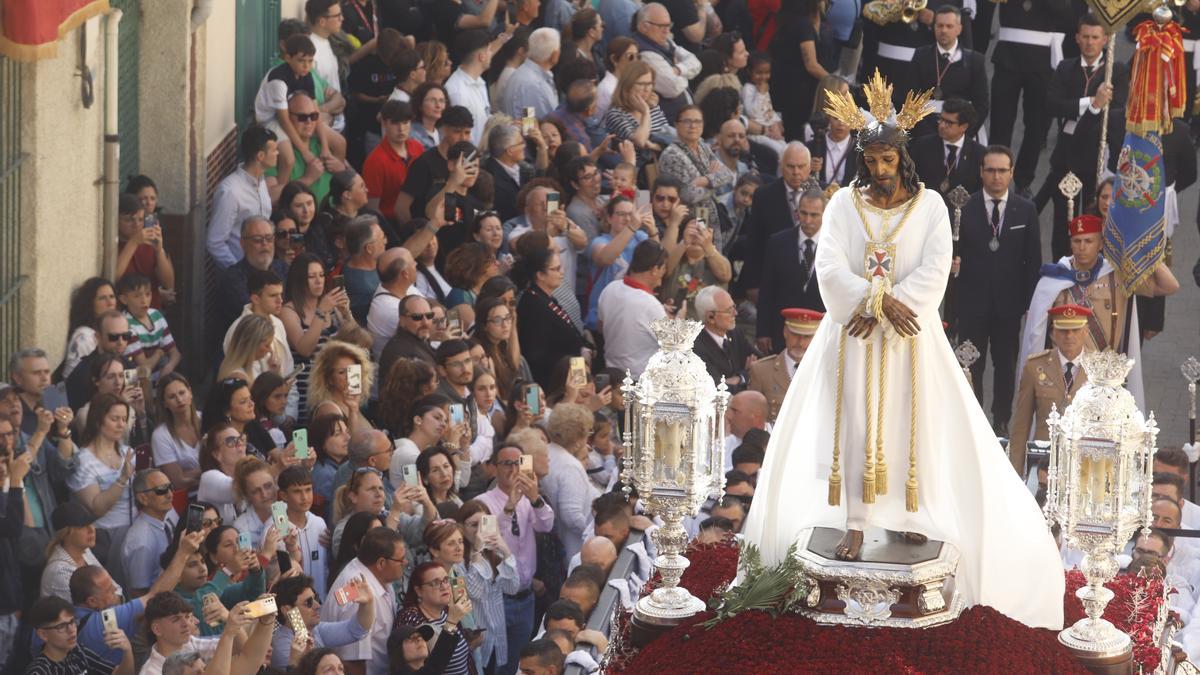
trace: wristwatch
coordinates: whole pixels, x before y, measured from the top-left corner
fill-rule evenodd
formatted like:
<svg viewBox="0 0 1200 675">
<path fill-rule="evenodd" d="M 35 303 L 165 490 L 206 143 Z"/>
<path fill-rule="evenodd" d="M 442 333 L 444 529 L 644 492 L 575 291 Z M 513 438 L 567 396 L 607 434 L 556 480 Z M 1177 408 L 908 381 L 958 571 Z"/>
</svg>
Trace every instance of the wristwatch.
<svg viewBox="0 0 1200 675">
<path fill-rule="evenodd" d="M 543 497 L 539 495 L 538 499 L 530 504 L 534 507 L 532 508 L 538 509 L 544 506 L 546 503 Z"/>
</svg>

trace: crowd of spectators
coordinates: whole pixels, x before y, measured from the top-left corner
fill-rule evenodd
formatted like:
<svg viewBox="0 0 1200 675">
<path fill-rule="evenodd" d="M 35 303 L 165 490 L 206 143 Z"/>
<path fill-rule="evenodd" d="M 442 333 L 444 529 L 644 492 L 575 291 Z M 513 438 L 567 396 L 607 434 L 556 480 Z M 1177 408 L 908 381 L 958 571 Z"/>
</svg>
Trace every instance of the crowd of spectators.
<svg viewBox="0 0 1200 675">
<path fill-rule="evenodd" d="M 653 571 L 651 533 L 658 523 L 620 479 L 626 372 L 637 378 L 658 346 L 651 323 L 665 317 L 687 317 L 705 324 L 695 346 L 713 378 L 733 392 L 726 420 L 726 492 L 686 525 L 702 543 L 736 535 L 750 507 L 774 416 L 823 311 L 813 265 L 825 204 L 858 170 L 853 135 L 822 111 L 826 91 L 857 90 L 861 75 L 843 56 L 855 50 L 842 0 L 788 2 L 576 0 L 306 0 L 303 17 L 279 24 L 279 61 L 261 78 L 252 125 L 240 132 L 238 166 L 215 190 L 204 239 L 217 276 L 205 308 L 208 329 L 195 354 L 181 350 L 165 317 L 179 290 L 150 177 L 132 177 L 121 195 L 116 279 L 91 278 L 74 289 L 62 345 L 28 346 L 12 356 L 0 396 L 0 661 L 13 673 L 558 673 L 571 662 L 592 670 L 607 638 L 587 627 L 607 586 L 630 608 Z M 964 57 L 957 39 L 969 14 L 950 6 L 921 11 L 913 33 L 950 51 L 947 69 Z M 964 93 L 929 137 L 943 136 L 987 107 Z M 614 562 L 626 551 L 635 561 L 627 575 L 614 579 Z M 1172 540 L 1151 536 L 1147 551 Z"/>
</svg>

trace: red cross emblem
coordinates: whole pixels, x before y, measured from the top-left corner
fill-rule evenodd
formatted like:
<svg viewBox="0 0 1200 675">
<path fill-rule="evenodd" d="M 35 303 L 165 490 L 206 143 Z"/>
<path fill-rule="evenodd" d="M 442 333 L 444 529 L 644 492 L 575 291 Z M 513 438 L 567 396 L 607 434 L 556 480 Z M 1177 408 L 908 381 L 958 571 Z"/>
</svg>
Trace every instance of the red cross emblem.
<svg viewBox="0 0 1200 675">
<path fill-rule="evenodd" d="M 870 253 L 868 260 L 868 274 L 872 277 L 885 277 L 889 276 L 892 270 L 892 258 L 890 252 L 885 249 L 877 248 Z"/>
</svg>

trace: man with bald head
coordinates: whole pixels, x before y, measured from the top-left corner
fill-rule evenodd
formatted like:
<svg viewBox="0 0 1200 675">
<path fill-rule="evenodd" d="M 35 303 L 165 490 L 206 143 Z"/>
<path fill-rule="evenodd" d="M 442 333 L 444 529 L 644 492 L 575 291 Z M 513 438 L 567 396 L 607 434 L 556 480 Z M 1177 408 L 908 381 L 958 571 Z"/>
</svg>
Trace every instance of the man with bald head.
<svg viewBox="0 0 1200 675">
<path fill-rule="evenodd" d="M 616 545 L 608 537 L 596 535 L 585 541 L 580 551 L 580 564 L 589 564 L 594 565 L 602 569 L 607 579 L 618 556 Z"/>
<path fill-rule="evenodd" d="M 253 270 L 272 271 L 281 279 L 287 278 L 287 264 L 275 257 L 275 228 L 271 221 L 261 216 L 250 216 L 241 223 L 240 243 L 245 257 L 225 270 L 219 282 L 216 295 L 217 313 L 214 327 L 216 341 L 209 344 L 220 344 L 228 328 L 242 314 L 245 307 L 250 301 L 248 286 L 248 278 Z"/>
<path fill-rule="evenodd" d="M 748 161 L 752 159 L 750 152 L 750 148 L 745 127 L 739 118 L 731 118 L 722 124 L 716 138 L 715 150 L 719 161 L 732 171 L 735 175 L 735 179 L 739 179 L 744 175 L 752 172 Z"/>
<path fill-rule="evenodd" d="M 649 65 L 655 72 L 655 90 L 660 98 L 660 106 L 668 119 L 673 119 L 679 110 L 692 102 L 688 82 L 699 74 L 701 67 L 699 59 L 691 52 L 675 44 L 672 36 L 673 18 L 665 6 L 657 2 L 646 3 L 637 13 L 634 40 L 639 49 L 641 60 Z M 692 17 L 679 17 L 679 24 L 694 23 L 694 13 Z M 700 26 L 700 37 L 703 37 L 703 17 Z"/>
<path fill-rule="evenodd" d="M 765 395 L 756 390 L 746 390 L 736 394 L 730 398 L 725 415 L 725 422 L 727 434 L 725 441 L 725 471 L 733 470 L 732 453 L 741 444 L 747 432 L 754 429 L 770 432 L 771 426 L 767 420 L 770 410 L 768 401 Z"/>
<path fill-rule="evenodd" d="M 809 187 L 820 188 L 811 175 L 811 153 L 802 143 L 794 141 L 786 146 L 781 159 L 781 178 L 761 188 L 756 192 L 739 241 L 741 245 L 740 258 L 746 262 L 741 273 L 741 286 L 748 291 L 753 291 L 753 299 L 757 300 L 757 290 L 760 286 L 761 272 L 769 238 L 774 234 L 801 225 L 800 206 L 801 197 Z"/>
<path fill-rule="evenodd" d="M 380 282 L 371 301 L 367 318 L 367 327 L 374 339 L 372 346 L 373 357 L 378 361 L 387 343 L 396 333 L 400 317 L 401 300 L 411 293 L 416 293 L 415 286 L 417 275 L 416 262 L 411 252 L 403 247 L 395 247 L 384 251 L 377 261 L 377 272 Z"/>
<path fill-rule="evenodd" d="M 329 192 L 331 175 L 347 168 L 346 164 L 335 157 L 328 156 L 321 159 L 321 145 L 317 130 L 320 112 L 315 101 L 304 92 L 293 93 L 288 103 L 288 114 L 301 140 L 309 146 L 313 162 L 307 162 L 298 148 L 292 148 L 291 153 L 280 153 L 275 167 L 267 170 L 266 175 L 274 178 L 276 185 L 281 185 L 296 179 L 312 189 L 317 204 L 321 204 Z"/>
</svg>

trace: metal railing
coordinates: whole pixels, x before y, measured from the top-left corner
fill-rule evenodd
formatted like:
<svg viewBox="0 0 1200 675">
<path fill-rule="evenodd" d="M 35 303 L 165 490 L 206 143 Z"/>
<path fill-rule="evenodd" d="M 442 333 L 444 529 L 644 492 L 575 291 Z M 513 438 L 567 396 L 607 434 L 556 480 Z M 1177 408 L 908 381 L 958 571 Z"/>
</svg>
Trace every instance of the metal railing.
<svg viewBox="0 0 1200 675">
<path fill-rule="evenodd" d="M 10 354 L 18 350 L 20 345 L 21 288 L 28 278 L 22 272 L 22 218 L 21 214 L 22 166 L 28 155 L 23 152 L 20 131 L 21 109 L 21 84 L 22 64 L 0 56 L 0 363 L 7 363 Z"/>
<path fill-rule="evenodd" d="M 598 631 L 611 639 L 609 633 L 611 629 L 611 621 L 617 606 L 622 602 L 619 592 L 606 582 L 599 599 L 588 620 L 586 628 Z M 631 531 L 624 547 L 610 573 L 608 580 L 628 578 L 630 571 L 637 562 L 637 556 L 628 548 L 632 545 L 641 542 L 646 536 L 645 532 Z M 564 675 L 586 675 L 586 671 L 580 665 L 572 664 L 565 669 Z M 590 647 L 589 651 L 593 659 L 599 662 L 601 656 L 595 647 Z"/>
</svg>

